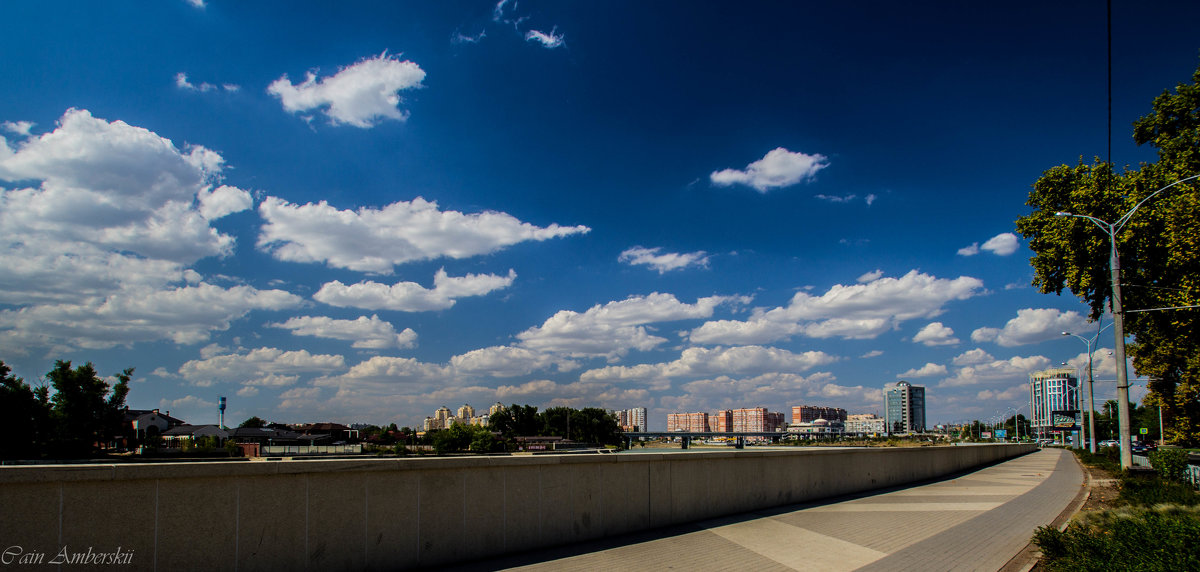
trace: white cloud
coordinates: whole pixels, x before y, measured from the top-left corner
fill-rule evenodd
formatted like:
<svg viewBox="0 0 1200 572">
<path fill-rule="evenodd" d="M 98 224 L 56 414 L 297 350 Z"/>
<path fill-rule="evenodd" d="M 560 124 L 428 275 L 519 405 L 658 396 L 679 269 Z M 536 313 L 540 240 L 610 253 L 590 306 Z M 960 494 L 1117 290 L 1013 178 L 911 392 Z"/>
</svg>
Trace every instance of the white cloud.
<svg viewBox="0 0 1200 572">
<path fill-rule="evenodd" d="M 1007 256 L 1012 254 L 1019 248 L 1020 244 L 1018 237 L 1012 233 L 1003 233 L 990 238 L 981 245 L 977 242 L 958 250 L 957 254 L 961 256 L 973 256 L 979 254 L 980 251 L 987 251 L 999 256 Z"/>
<path fill-rule="evenodd" d="M 914 368 L 897 375 L 897 378 L 914 378 L 927 377 L 939 375 L 944 375 L 948 373 L 947 369 L 944 365 L 931 363 L 927 363 L 920 368 Z"/>
<path fill-rule="evenodd" d="M 31 135 L 31 129 L 35 124 L 28 121 L 18 121 L 16 122 L 6 121 L 0 124 L 0 128 L 11 133 L 24 137 L 27 137 Z"/>
<path fill-rule="evenodd" d="M 199 191 L 197 196 L 200 204 L 200 214 L 207 220 L 215 220 L 234 213 L 250 209 L 253 205 L 253 200 L 249 192 L 227 185 L 223 185 L 213 190 L 203 189 Z"/>
<path fill-rule="evenodd" d="M 868 207 L 872 205 L 878 197 L 874 194 L 869 194 L 865 196 L 865 201 Z"/>
<path fill-rule="evenodd" d="M 780 147 L 768 152 L 763 158 L 748 165 L 745 170 L 727 169 L 711 173 L 710 179 L 713 184 L 720 186 L 727 186 L 735 184 L 747 185 L 763 193 L 772 189 L 790 186 L 812 179 L 818 171 L 828 166 L 827 158 L 819 154 L 809 155 Z"/>
<path fill-rule="evenodd" d="M 989 362 L 994 361 L 994 357 L 982 349 L 976 348 L 963 353 L 953 359 L 952 363 L 956 366 L 967 366 L 976 365 Z"/>
<path fill-rule="evenodd" d="M 984 327 L 974 330 L 971 337 L 974 342 L 994 342 L 1003 347 L 1010 347 L 1042 342 L 1060 337 L 1063 331 L 1077 332 L 1085 330 L 1089 323 L 1085 317 L 1074 311 L 1063 312 L 1055 309 L 1039 309 L 1028 308 L 1018 310 L 1017 317 L 1008 321 L 1002 329 Z"/>
<path fill-rule="evenodd" d="M 932 322 L 927 325 L 918 332 L 914 337 L 912 341 L 915 343 L 920 343 L 931 347 L 935 346 L 954 345 L 960 343 L 959 339 L 955 338 L 953 330 L 940 322 Z"/>
<path fill-rule="evenodd" d="M 618 262 L 626 262 L 632 265 L 644 265 L 649 266 L 662 274 L 668 271 L 677 270 L 693 266 L 707 268 L 709 256 L 703 251 L 688 253 L 660 253 L 662 247 L 648 248 L 636 246 L 622 252 L 618 258 Z"/>
<path fill-rule="evenodd" d="M 759 309 L 746 321 L 722 320 L 708 322 L 690 332 L 689 338 L 693 343 L 738 345 L 764 343 L 800 334 L 818 338 L 839 337 L 850 339 L 869 339 L 895 328 L 902 322 L 918 318 L 930 318 L 941 314 L 946 304 L 955 300 L 964 300 L 982 293 L 983 284 L 978 279 L 964 276 L 951 280 L 936 278 L 914 270 L 900 278 L 879 278 L 863 284 L 832 286 L 823 296 L 815 297 L 803 292 L 797 292 L 788 306 L 766 311 Z"/>
<path fill-rule="evenodd" d="M 549 49 L 557 48 L 563 45 L 565 40 L 564 35 L 558 33 L 556 28 L 549 32 L 544 32 L 536 30 L 530 30 L 525 35 L 525 40 L 538 43 L 543 47 Z"/>
<path fill-rule="evenodd" d="M 847 203 L 853 201 L 856 197 L 856 195 L 852 194 L 841 196 L 835 195 L 816 194 L 815 198 L 828 202 L 835 203 Z"/>
<path fill-rule="evenodd" d="M 293 384 L 303 374 L 321 375 L 347 369 L 344 359 L 341 355 L 312 354 L 305 350 L 286 351 L 275 348 L 263 347 L 243 353 L 212 356 L 204 359 L 185 362 L 179 369 L 180 375 L 193 384 L 207 386 L 216 383 L 232 382 L 261 387 L 279 387 Z"/>
<path fill-rule="evenodd" d="M 962 367 L 954 375 L 939 382 L 938 387 L 959 387 L 999 381 L 1005 381 L 1013 383 L 1027 382 L 1029 373 L 1044 369 L 1051 364 L 1050 360 L 1043 356 L 1016 356 L 1006 360 L 995 360 Z"/>
<path fill-rule="evenodd" d="M 36 345 L 65 344 L 69 347 L 109 347 L 149 340 L 170 339 L 180 343 L 196 343 L 255 309 L 278 309 L 296 306 L 301 299 L 283 291 L 216 287 L 187 266 L 203 258 L 231 254 L 235 239 L 210 227 L 208 217 L 233 211 L 243 192 L 227 186 L 211 192 L 224 164 L 220 155 L 197 145 L 181 152 L 171 141 L 145 129 L 93 117 L 87 110 L 67 110 L 53 131 L 32 138 L 0 158 L 0 180 L 40 182 L 37 187 L 0 189 L 0 239 L 7 247 L 0 251 L 0 300 L 14 308 L 3 311 L 1 350 L 25 351 Z"/>
<path fill-rule="evenodd" d="M 308 72 L 305 82 L 294 85 L 284 76 L 269 85 L 267 92 L 280 99 L 285 110 L 294 113 L 321 109 L 333 124 L 347 124 L 362 128 L 373 127 L 380 119 L 407 120 L 408 112 L 398 109 L 401 102 L 400 91 L 421 88 L 426 73 L 415 63 L 385 54 L 362 60 L 318 81 L 316 73 Z"/>
<path fill-rule="evenodd" d="M 562 372 L 576 367 L 576 363 L 556 358 L 547 354 L 519 347 L 507 346 L 495 346 L 470 351 L 464 354 L 453 356 L 449 362 L 458 373 L 469 375 L 487 375 L 495 377 L 512 377 L 524 375 L 556 365 Z"/>
<path fill-rule="evenodd" d="M 435 274 L 433 289 L 428 289 L 414 282 L 399 282 L 390 286 L 372 281 L 366 281 L 348 286 L 336 280 L 325 284 L 313 296 L 314 300 L 338 307 L 353 307 L 374 310 L 382 309 L 413 312 L 445 309 L 453 306 L 458 298 L 484 295 L 493 291 L 509 287 L 517 276 L 511 268 L 507 276 L 470 274 L 460 277 L 449 277 L 443 268 Z"/>
<path fill-rule="evenodd" d="M 884 354 L 884 352 L 880 350 L 872 350 L 859 357 L 864 358 L 872 358 L 880 356 Z"/>
<path fill-rule="evenodd" d="M 187 3 L 198 9 L 203 9 L 207 6 L 205 0 L 186 0 Z"/>
<path fill-rule="evenodd" d="M 1020 244 L 1017 236 L 1012 233 L 1002 233 L 986 241 L 980 248 L 983 250 L 991 252 L 999 256 L 1007 256 L 1012 254 L 1019 248 Z"/>
<path fill-rule="evenodd" d="M 884 274 L 882 270 L 876 269 L 876 270 L 862 274 L 856 280 L 859 284 L 864 283 L 872 282 L 881 278 Z"/>
<path fill-rule="evenodd" d="M 798 354 L 779 348 L 759 346 L 740 346 L 727 348 L 688 348 L 683 351 L 679 359 L 671 362 L 630 366 L 613 366 L 586 371 L 580 377 L 581 381 L 607 381 L 652 380 L 656 378 L 675 378 L 722 374 L 735 375 L 752 375 L 773 372 L 787 372 L 804 371 L 836 361 L 835 357 L 820 351 L 811 351 Z"/>
<path fill-rule="evenodd" d="M 48 345 L 58 341 L 85 348 L 107 348 L 139 342 L 168 339 L 180 344 L 193 344 L 208 340 L 211 332 L 228 330 L 232 322 L 255 310 L 277 310 L 297 307 L 301 301 L 300 297 L 278 290 L 259 290 L 246 286 L 223 288 L 206 283 L 198 285 L 161 290 L 133 290 L 112 294 L 104 298 L 84 298 L 77 302 L 38 305 L 0 312 L 1 329 L 9 329 L 24 336 L 27 343 Z"/>
<path fill-rule="evenodd" d="M 188 79 L 186 73 L 180 72 L 175 75 L 175 85 L 180 89 L 191 91 L 208 92 L 216 89 L 215 85 L 205 82 L 198 85 L 192 84 Z"/>
<path fill-rule="evenodd" d="M 343 320 L 317 316 L 307 316 L 293 317 L 282 323 L 267 324 L 269 326 L 291 330 L 294 335 L 335 339 L 353 342 L 351 347 L 369 349 L 406 348 L 414 347 L 417 336 L 416 332 L 409 327 L 398 334 L 393 325 L 373 315 L 371 317 L 361 316 L 354 320 Z"/>
<path fill-rule="evenodd" d="M 274 197 L 267 197 L 258 209 L 265 222 L 258 237 L 258 247 L 285 261 L 298 262 L 322 262 L 332 267 L 381 274 L 391 274 L 394 266 L 401 263 L 445 257 L 460 259 L 494 252 L 511 245 L 530 240 L 541 241 L 591 231 L 587 226 L 564 227 L 555 224 L 542 228 L 519 220 L 509 214 L 491 211 L 475 214 L 438 210 L 437 203 L 418 198 L 410 202 L 396 202 L 379 209 L 338 210 L 323 201 L 317 204 L 295 205 Z"/>
<path fill-rule="evenodd" d="M 481 30 L 477 35 L 473 36 L 463 34 L 459 31 L 456 30 L 451 38 L 451 42 L 455 44 L 464 44 L 462 43 L 475 44 L 483 40 L 487 36 L 485 30 Z"/>
<path fill-rule="evenodd" d="M 375 356 L 350 368 L 346 373 L 336 376 L 319 378 L 313 381 L 313 386 L 323 388 L 327 387 L 337 389 L 333 399 L 357 402 L 378 398 L 391 398 L 398 395 L 429 392 L 454 382 L 453 372 L 451 368 L 423 362 L 410 358 Z"/>
<path fill-rule="evenodd" d="M 619 356 L 631 349 L 650 350 L 665 342 L 666 338 L 650 335 L 644 324 L 710 317 L 715 306 L 730 299 L 718 296 L 698 299 L 694 305 L 681 303 L 671 294 L 653 293 L 647 296 L 638 296 L 594 306 L 583 313 L 566 310 L 560 311 L 545 321 L 542 326 L 531 328 L 519 334 L 520 345 L 532 350 L 576 356 Z"/>
</svg>

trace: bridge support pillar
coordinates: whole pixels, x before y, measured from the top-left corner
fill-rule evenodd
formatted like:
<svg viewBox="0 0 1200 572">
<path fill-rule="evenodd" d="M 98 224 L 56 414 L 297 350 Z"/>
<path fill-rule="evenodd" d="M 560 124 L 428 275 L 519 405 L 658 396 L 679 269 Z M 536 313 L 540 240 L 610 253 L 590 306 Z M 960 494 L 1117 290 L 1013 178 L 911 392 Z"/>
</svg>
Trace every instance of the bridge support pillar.
<svg viewBox="0 0 1200 572">
<path fill-rule="evenodd" d="M 686 450 L 687 449 L 689 448 L 690 442 L 690 437 L 686 436 L 682 436 L 681 441 L 682 449 Z"/>
<path fill-rule="evenodd" d="M 745 449 L 745 436 L 737 436 L 735 444 L 735 449 Z"/>
</svg>

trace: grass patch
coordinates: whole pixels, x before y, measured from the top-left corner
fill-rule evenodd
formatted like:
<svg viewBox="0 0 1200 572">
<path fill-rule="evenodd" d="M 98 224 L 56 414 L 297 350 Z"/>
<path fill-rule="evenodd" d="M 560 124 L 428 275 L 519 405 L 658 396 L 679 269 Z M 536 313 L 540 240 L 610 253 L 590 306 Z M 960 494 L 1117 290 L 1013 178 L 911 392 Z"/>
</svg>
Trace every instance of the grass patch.
<svg viewBox="0 0 1200 572">
<path fill-rule="evenodd" d="M 1051 527 L 1040 527 L 1034 535 L 1034 541 L 1043 552 L 1042 566 L 1051 571 L 1116 571 L 1120 570 L 1159 571 L 1200 570 L 1200 544 L 1194 540 L 1200 536 L 1200 508 L 1161 505 L 1154 508 L 1128 508 L 1090 513 L 1074 522 L 1063 532 Z"/>
<path fill-rule="evenodd" d="M 1052 527 L 1039 527 L 1032 540 L 1044 552 L 1041 564 L 1046 570 L 1095 571 L 1129 570 L 1148 571 L 1200 570 L 1200 509 L 1200 496 L 1192 486 L 1177 479 L 1176 459 L 1166 456 L 1159 457 L 1156 469 L 1166 474 L 1166 479 L 1154 471 L 1121 472 L 1118 464 L 1119 454 L 1114 447 L 1093 455 L 1085 451 L 1076 451 L 1083 464 L 1105 470 L 1119 477 L 1119 495 L 1115 503 L 1121 508 L 1081 513 L 1062 531 Z"/>
</svg>

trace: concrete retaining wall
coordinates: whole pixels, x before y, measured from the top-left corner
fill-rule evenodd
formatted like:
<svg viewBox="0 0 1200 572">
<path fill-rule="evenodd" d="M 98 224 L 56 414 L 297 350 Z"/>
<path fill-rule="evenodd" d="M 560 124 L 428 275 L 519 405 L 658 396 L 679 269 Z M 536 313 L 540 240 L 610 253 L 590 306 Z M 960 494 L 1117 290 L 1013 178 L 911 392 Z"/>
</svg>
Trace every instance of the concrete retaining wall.
<svg viewBox="0 0 1200 572">
<path fill-rule="evenodd" d="M 42 564 L 80 553 L 95 563 L 106 555 L 124 570 L 349 570 L 424 567 L 573 542 L 913 482 L 963 470 L 1034 451 L 1033 445 L 981 445 L 952 447 L 799 450 L 463 458 L 434 458 L 0 467 L 0 564 L 13 565 L 40 555 Z"/>
</svg>

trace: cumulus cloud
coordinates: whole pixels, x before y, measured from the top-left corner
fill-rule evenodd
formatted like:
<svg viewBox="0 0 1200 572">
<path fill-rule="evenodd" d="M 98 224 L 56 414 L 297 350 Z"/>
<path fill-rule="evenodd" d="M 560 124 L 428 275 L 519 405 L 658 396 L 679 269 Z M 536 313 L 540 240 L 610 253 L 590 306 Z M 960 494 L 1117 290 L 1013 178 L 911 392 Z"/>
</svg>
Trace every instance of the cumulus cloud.
<svg viewBox="0 0 1200 572">
<path fill-rule="evenodd" d="M 864 283 L 852 285 L 836 285 L 820 296 L 812 296 L 805 292 L 796 292 L 788 306 L 768 310 L 756 309 L 750 318 L 744 321 L 728 320 L 710 321 L 691 331 L 688 338 L 694 343 L 744 345 L 765 343 L 798 335 L 820 338 L 839 337 L 850 339 L 870 339 L 897 327 L 900 323 L 917 318 L 932 318 L 942 313 L 946 304 L 955 300 L 964 300 L 982 293 L 983 285 L 978 279 L 964 276 L 951 280 L 937 278 L 914 270 L 899 278 L 883 277 Z"/>
<path fill-rule="evenodd" d="M 0 124 L 0 128 L 13 134 L 23 137 L 27 137 L 31 135 L 31 129 L 35 124 L 28 121 L 18 121 L 14 122 L 10 121 L 5 121 Z"/>
<path fill-rule="evenodd" d="M 884 274 L 882 270 L 876 269 L 876 270 L 862 274 L 856 280 L 859 284 L 864 283 L 872 282 L 881 278 Z"/>
<path fill-rule="evenodd" d="M 619 356 L 632 349 L 649 350 L 665 343 L 666 339 L 649 333 L 644 324 L 711 317 L 715 306 L 730 299 L 718 296 L 697 299 L 695 304 L 684 304 L 669 294 L 653 293 L 646 296 L 636 296 L 623 300 L 595 306 L 582 313 L 566 310 L 560 311 L 545 321 L 542 326 L 531 328 L 517 335 L 522 347 L 538 351 L 575 356 Z"/>
<path fill-rule="evenodd" d="M 207 386 L 217 383 L 233 382 L 262 387 L 279 387 L 293 384 L 303 374 L 322 375 L 346 369 L 344 358 L 338 355 L 312 354 L 305 350 L 286 351 L 275 348 L 264 347 L 240 353 L 212 356 L 204 359 L 185 362 L 179 369 L 179 373 L 183 378 L 196 385 Z"/>
<path fill-rule="evenodd" d="M 382 320 L 375 314 L 369 317 L 361 316 L 354 320 L 344 320 L 318 316 L 303 316 L 293 317 L 282 323 L 272 323 L 267 326 L 291 330 L 294 335 L 315 337 L 351 341 L 354 348 L 372 349 L 409 348 L 413 347 L 417 338 L 417 333 L 408 327 L 398 334 L 390 322 Z"/>
<path fill-rule="evenodd" d="M 1007 256 L 1013 254 L 1018 248 L 1020 244 L 1017 236 L 1012 233 L 1002 233 L 986 241 L 980 248 L 983 250 L 991 252 L 999 256 Z"/>
<path fill-rule="evenodd" d="M 1050 360 L 1043 356 L 1016 356 L 1006 360 L 993 360 L 959 368 L 952 377 L 946 378 L 939 382 L 938 387 L 958 387 L 983 384 L 988 382 L 1005 381 L 1014 383 L 1027 382 L 1029 373 L 1043 369 L 1050 365 Z"/>
<path fill-rule="evenodd" d="M 578 366 L 574 362 L 557 358 L 549 354 L 534 351 L 526 348 L 511 346 L 495 346 L 470 351 L 464 354 L 453 356 L 450 362 L 456 372 L 466 375 L 486 375 L 494 377 L 513 377 L 527 374 L 556 365 L 560 371 L 566 371 Z"/>
<path fill-rule="evenodd" d="M 979 328 L 972 332 L 971 339 L 976 342 L 994 342 L 1003 347 L 1010 347 L 1042 342 L 1060 337 L 1063 331 L 1077 332 L 1086 330 L 1089 323 L 1085 317 L 1074 311 L 1063 312 L 1055 309 L 1039 309 L 1027 308 L 1018 310 L 1017 317 L 1010 320 L 1000 329 L 987 327 Z"/>
<path fill-rule="evenodd" d="M 334 125 L 345 124 L 368 129 L 384 119 L 405 121 L 409 114 L 399 108 L 403 100 L 399 95 L 401 91 L 423 87 L 421 83 L 426 73 L 415 63 L 385 54 L 368 58 L 346 67 L 340 68 L 338 73 L 318 80 L 316 72 L 309 72 L 304 83 L 292 84 L 285 75 L 270 84 L 267 91 L 279 99 L 286 111 L 297 113 L 320 109 Z"/>
<path fill-rule="evenodd" d="M 258 209 L 265 222 L 258 237 L 258 247 L 281 260 L 295 262 L 320 262 L 332 267 L 379 274 L 391 274 L 395 264 L 446 257 L 459 259 L 490 253 L 521 242 L 545 240 L 590 232 L 590 228 L 583 226 L 566 227 L 553 224 L 547 227 L 539 227 L 519 220 L 509 214 L 491 211 L 475 214 L 439 210 L 437 203 L 420 198 L 392 203 L 380 209 L 339 210 L 325 203 L 297 205 L 269 196 Z"/>
<path fill-rule="evenodd" d="M 944 365 L 931 363 L 927 363 L 920 368 L 914 368 L 897 375 L 897 378 L 914 378 L 927 377 L 939 375 L 944 375 L 948 373 L 947 369 Z"/>
<path fill-rule="evenodd" d="M 940 322 L 932 322 L 921 329 L 914 337 L 912 341 L 915 343 L 920 343 L 931 347 L 936 346 L 953 345 L 957 344 L 961 341 L 954 337 L 954 331 Z"/>
<path fill-rule="evenodd" d="M 982 244 L 982 246 L 977 242 L 965 247 L 958 249 L 957 254 L 961 256 L 972 256 L 976 255 L 981 251 L 987 251 L 999 256 L 1007 256 L 1012 254 L 1019 248 L 1020 244 L 1018 237 L 1012 233 L 1003 233 L 993 237 Z"/>
<path fill-rule="evenodd" d="M 703 251 L 688 253 L 679 253 L 661 252 L 661 247 L 647 248 L 636 246 L 622 252 L 618 258 L 618 262 L 624 262 L 634 265 L 643 265 L 648 266 L 656 270 L 661 274 L 669 271 L 682 269 L 692 266 L 707 268 L 709 256 Z"/>
<path fill-rule="evenodd" d="M 967 366 L 976 365 L 993 361 L 995 358 L 987 352 L 979 348 L 975 348 L 955 357 L 952 362 L 956 366 Z"/>
<path fill-rule="evenodd" d="M 544 32 L 537 30 L 529 30 L 525 35 L 525 40 L 531 42 L 535 42 L 548 49 L 553 49 L 563 46 L 565 40 L 564 35 L 558 33 L 555 27 L 551 32 Z"/>
<path fill-rule="evenodd" d="M 657 378 L 675 378 L 722 374 L 735 375 L 752 375 L 770 372 L 787 372 L 804 371 L 836 361 L 835 357 L 820 351 L 811 351 L 798 354 L 779 348 L 759 346 L 740 346 L 728 348 L 688 348 L 682 352 L 680 358 L 671 362 L 630 366 L 612 366 L 586 371 L 580 376 L 581 381 L 610 381 L 651 380 Z"/>
<path fill-rule="evenodd" d="M 302 302 L 298 296 L 279 290 L 259 290 L 246 286 L 223 288 L 206 283 L 198 285 L 160 290 L 139 290 L 111 294 L 104 298 L 86 298 L 73 303 L 41 304 L 0 312 L 0 325 L 23 335 L 27 344 L 48 346 L 57 341 L 84 348 L 108 348 L 140 342 L 168 339 L 180 344 L 193 344 L 208 340 L 211 332 L 228 330 L 233 321 L 254 310 L 278 310 L 296 307 Z"/>
<path fill-rule="evenodd" d="M 434 288 L 428 289 L 414 282 L 399 282 L 391 286 L 371 281 L 366 281 L 348 286 L 336 280 L 325 284 L 312 296 L 315 300 L 337 307 L 353 307 L 374 310 L 384 309 L 411 312 L 446 309 L 454 305 L 458 298 L 484 295 L 496 290 L 510 287 L 517 275 L 511 268 L 507 276 L 470 274 L 459 277 L 449 277 L 443 268 L 435 274 Z"/>
<path fill-rule="evenodd" d="M 181 150 L 169 140 L 143 128 L 93 117 L 89 111 L 72 109 L 65 113 L 53 131 L 32 137 L 0 157 L 0 180 L 37 183 L 36 187 L 0 189 L 0 238 L 7 247 L 0 252 L 0 301 L 11 306 L 0 321 L 0 350 L 24 351 L 33 346 L 49 344 L 97 348 L 160 339 L 192 344 L 206 339 L 211 331 L 227 329 L 232 321 L 255 309 L 280 309 L 296 306 L 301 299 L 286 292 L 245 287 L 221 288 L 208 283 L 188 266 L 205 257 L 230 255 L 236 241 L 208 225 L 210 220 L 241 208 L 247 195 L 232 187 L 211 188 L 219 179 L 224 161 L 219 154 L 197 145 Z"/>
<path fill-rule="evenodd" d="M 736 184 L 747 185 L 763 193 L 773 189 L 786 187 L 810 180 L 822 169 L 828 166 L 827 158 L 820 154 L 809 155 L 780 147 L 768 152 L 763 158 L 748 165 L 744 170 L 728 169 L 713 172 L 710 176 L 711 183 L 720 186 L 728 186 Z"/>
<path fill-rule="evenodd" d="M 227 185 L 223 185 L 213 190 L 203 189 L 198 193 L 197 197 L 200 204 L 200 213 L 206 220 L 215 220 L 234 213 L 250 209 L 253 205 L 253 200 L 249 192 Z"/>
</svg>

